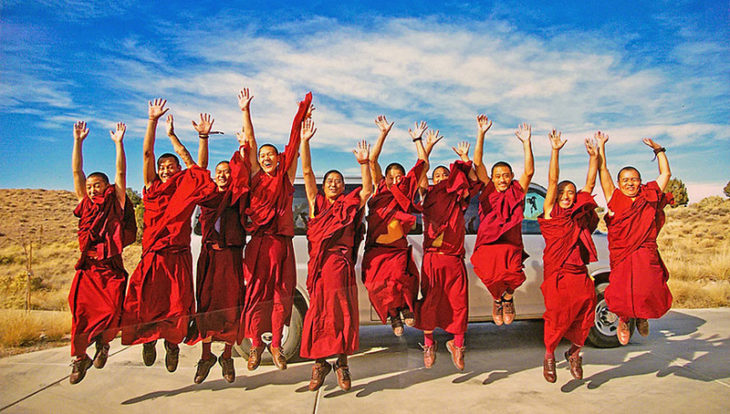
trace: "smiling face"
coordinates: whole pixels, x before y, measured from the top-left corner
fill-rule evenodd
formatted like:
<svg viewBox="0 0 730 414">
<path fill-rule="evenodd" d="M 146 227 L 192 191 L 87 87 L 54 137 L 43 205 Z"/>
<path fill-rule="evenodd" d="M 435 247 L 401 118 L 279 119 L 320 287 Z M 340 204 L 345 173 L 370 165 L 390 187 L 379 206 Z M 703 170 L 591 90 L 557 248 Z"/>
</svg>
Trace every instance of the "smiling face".
<svg viewBox="0 0 730 414">
<path fill-rule="evenodd" d="M 92 198 L 103 195 L 107 188 L 110 184 L 100 176 L 90 175 L 86 181 L 86 190 L 88 197 Z"/>
<path fill-rule="evenodd" d="M 335 199 L 344 192 L 345 185 L 344 182 L 343 177 L 339 172 L 335 171 L 331 171 L 326 174 L 324 179 L 323 186 L 323 190 L 325 197 L 331 200 Z"/>
<path fill-rule="evenodd" d="M 259 149 L 259 153 L 258 160 L 260 165 L 264 172 L 270 175 L 273 174 L 277 167 L 279 159 L 279 154 L 275 147 L 268 145 L 264 145 Z"/>
<path fill-rule="evenodd" d="M 225 190 L 230 183 L 231 172 L 230 168 L 229 163 L 224 161 L 220 163 L 216 166 L 215 173 L 215 182 L 219 190 Z"/>
<path fill-rule="evenodd" d="M 389 187 L 394 184 L 397 185 L 402 181 L 405 176 L 405 171 L 403 167 L 396 163 L 394 163 L 389 165 L 386 169 L 385 180 L 386 178 L 386 186 Z"/>
<path fill-rule="evenodd" d="M 558 205 L 564 209 L 568 209 L 574 205 L 576 197 L 576 187 L 572 182 L 566 181 L 559 184 L 558 189 Z"/>
<path fill-rule="evenodd" d="M 637 196 L 638 194 L 641 183 L 641 179 L 640 175 L 638 171 L 632 167 L 626 167 L 620 171 L 618 177 L 618 186 L 621 192 L 625 195 L 632 198 Z"/>
<path fill-rule="evenodd" d="M 511 183 L 514 178 L 514 174 L 509 166 L 498 165 L 494 167 L 493 166 L 491 179 L 497 191 L 501 192 L 506 191 L 509 187 Z"/>
<path fill-rule="evenodd" d="M 176 158 L 168 157 L 161 157 L 158 161 L 158 169 L 157 173 L 161 181 L 164 183 L 171 177 L 175 174 L 181 171 L 181 166 Z"/>
<path fill-rule="evenodd" d="M 434 170 L 432 178 L 434 186 L 435 185 L 440 183 L 440 182 L 445 180 L 449 178 L 450 172 L 446 167 L 440 166 Z"/>
</svg>

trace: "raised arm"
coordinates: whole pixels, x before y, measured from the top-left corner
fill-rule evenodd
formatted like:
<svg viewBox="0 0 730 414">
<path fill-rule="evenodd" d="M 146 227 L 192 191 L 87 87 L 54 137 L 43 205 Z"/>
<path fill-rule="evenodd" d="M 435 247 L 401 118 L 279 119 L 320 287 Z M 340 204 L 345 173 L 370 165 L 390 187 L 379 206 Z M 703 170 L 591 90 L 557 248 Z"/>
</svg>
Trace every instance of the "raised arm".
<svg viewBox="0 0 730 414">
<path fill-rule="evenodd" d="M 209 161 L 208 140 L 214 121 L 210 114 L 204 114 L 200 113 L 200 122 L 199 124 L 194 121 L 191 121 L 194 129 L 198 132 L 199 141 L 198 164 L 201 168 L 206 169 Z"/>
<path fill-rule="evenodd" d="M 375 145 L 370 152 L 369 156 L 372 179 L 374 185 L 377 185 L 383 177 L 382 169 L 378 161 L 384 142 L 394 123 L 388 123 L 386 118 L 384 115 L 380 115 L 375 119 L 375 123 L 379 129 L 380 132 Z"/>
<path fill-rule="evenodd" d="M 307 118 L 302 123 L 300 131 L 301 142 L 300 145 L 300 153 L 301 157 L 303 178 L 304 178 L 305 190 L 310 210 L 310 214 L 313 214 L 317 192 L 316 181 L 311 162 L 310 140 L 316 132 L 316 128 L 311 118 Z"/>
<path fill-rule="evenodd" d="M 77 198 L 79 202 L 85 198 L 87 194 L 86 189 L 86 177 L 83 169 L 82 146 L 83 141 L 88 135 L 89 131 L 84 121 L 79 121 L 75 123 L 74 122 L 73 131 L 74 142 L 72 156 L 72 169 L 74 181 L 74 187 Z"/>
<path fill-rule="evenodd" d="M 465 141 L 458 143 L 457 147 L 452 147 L 455 153 L 460 157 L 461 161 L 465 162 L 469 162 L 470 160 L 468 155 L 470 147 L 469 143 Z M 474 168 L 471 168 L 469 171 L 468 176 L 471 181 L 475 181 L 478 179 L 477 174 Z"/>
<path fill-rule="evenodd" d="M 143 144 L 143 179 L 146 188 L 149 188 L 156 178 L 156 163 L 154 151 L 155 137 L 157 125 L 159 118 L 167 112 L 170 108 L 164 108 L 167 100 L 158 98 L 148 102 L 148 122 Z"/>
<path fill-rule="evenodd" d="M 666 154 L 666 149 L 652 140 L 651 138 L 643 138 L 643 142 L 648 146 L 652 148 L 656 157 L 658 161 L 659 172 L 659 176 L 656 180 L 657 184 L 662 191 L 666 191 L 665 190 L 671 177 L 671 172 Z"/>
<path fill-rule="evenodd" d="M 369 170 L 369 159 L 370 147 L 367 142 L 364 140 L 359 142 L 357 147 L 353 152 L 360 166 L 361 171 L 362 187 L 359 194 L 361 202 L 360 203 L 360 208 L 364 207 L 373 192 L 373 186 L 371 174 Z"/>
<path fill-rule="evenodd" d="M 117 199 L 121 207 L 124 208 L 126 199 L 126 157 L 123 145 L 123 140 L 126 130 L 126 125 L 120 122 L 116 124 L 116 130 L 110 131 L 110 138 L 114 141 L 116 149 L 116 173 L 114 185 Z"/>
<path fill-rule="evenodd" d="M 248 88 L 243 88 L 237 95 L 239 107 L 242 112 L 243 127 L 243 132 L 249 145 L 249 158 L 251 166 L 251 176 L 255 175 L 260 170 L 260 166 L 258 162 L 258 149 L 255 137 L 250 111 L 250 103 L 253 98 Z"/>
<path fill-rule="evenodd" d="M 599 169 L 599 175 L 602 188 L 606 202 L 609 202 L 615 190 L 615 186 L 607 166 L 607 161 L 605 147 L 606 144 L 609 139 L 609 136 L 599 131 L 593 135 L 598 145 L 598 150 L 600 162 Z"/>
<path fill-rule="evenodd" d="M 600 160 L 597 146 L 595 141 L 590 139 L 585 140 L 586 149 L 589 155 L 589 163 L 587 175 L 586 179 L 586 183 L 582 191 L 592 195 L 595 186 L 597 173 L 599 166 Z"/>
<path fill-rule="evenodd" d="M 534 162 L 533 153 L 531 145 L 531 125 L 524 123 L 514 132 L 517 137 L 523 144 L 524 158 L 524 170 L 522 175 L 519 180 L 519 182 L 525 193 L 527 193 L 531 180 L 534 174 Z"/>
<path fill-rule="evenodd" d="M 551 155 L 549 165 L 548 187 L 544 201 L 544 218 L 549 219 L 557 197 L 557 191 L 559 179 L 559 152 L 568 140 L 561 140 L 561 132 L 557 131 L 554 128 L 548 135 L 551 146 Z"/>
<path fill-rule="evenodd" d="M 424 161 L 425 165 L 421 171 L 421 175 L 417 178 L 420 188 L 428 188 L 427 175 L 429 167 L 428 158 L 428 154 L 423 144 L 422 137 L 427 128 L 427 124 L 424 120 L 420 123 L 416 122 L 413 130 L 409 128 L 408 132 L 416 146 L 417 156 L 418 159 Z M 434 140 L 433 131 L 429 131 L 430 140 Z M 436 130 L 436 137 L 438 133 Z"/>
<path fill-rule="evenodd" d="M 492 127 L 492 121 L 485 115 L 477 115 L 477 124 L 478 128 L 474 156 L 474 165 L 478 179 L 486 185 L 490 179 L 483 161 L 483 151 L 485 134 Z"/>
<path fill-rule="evenodd" d="M 174 120 L 172 114 L 169 114 L 166 119 L 167 133 L 173 146 L 174 151 L 178 154 L 188 169 L 196 164 L 189 152 L 176 135 L 174 131 Z"/>
</svg>

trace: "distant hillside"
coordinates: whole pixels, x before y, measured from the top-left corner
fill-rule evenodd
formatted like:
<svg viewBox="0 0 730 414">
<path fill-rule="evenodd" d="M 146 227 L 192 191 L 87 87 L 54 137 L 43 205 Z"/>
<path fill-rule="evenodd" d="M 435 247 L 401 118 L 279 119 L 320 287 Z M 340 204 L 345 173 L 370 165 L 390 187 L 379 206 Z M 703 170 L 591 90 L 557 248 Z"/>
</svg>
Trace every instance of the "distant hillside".
<svg viewBox="0 0 730 414">
<path fill-rule="evenodd" d="M 7 247 L 24 238 L 32 237 L 35 241 L 41 238 L 42 243 L 51 243 L 58 242 L 67 243 L 75 240 L 78 221 L 73 215 L 73 210 L 77 204 L 76 196 L 73 192 L 62 190 L 22 189 L 0 189 L 0 248 Z"/>
</svg>

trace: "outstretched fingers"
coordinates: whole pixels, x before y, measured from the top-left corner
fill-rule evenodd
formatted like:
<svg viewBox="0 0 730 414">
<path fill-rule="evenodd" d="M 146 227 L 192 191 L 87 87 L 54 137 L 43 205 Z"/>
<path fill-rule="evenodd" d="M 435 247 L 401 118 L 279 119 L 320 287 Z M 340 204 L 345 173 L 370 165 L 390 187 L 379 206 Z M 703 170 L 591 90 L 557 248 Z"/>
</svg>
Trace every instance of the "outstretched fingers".
<svg viewBox="0 0 730 414">
<path fill-rule="evenodd" d="M 370 147 L 366 140 L 361 140 L 357 145 L 353 152 L 356 157 L 357 161 L 362 164 L 367 163 L 369 159 Z"/>
<path fill-rule="evenodd" d="M 492 121 L 488 119 L 487 115 L 481 114 L 477 116 L 477 120 L 479 131 L 485 133 L 490 129 L 492 125 Z"/>
<path fill-rule="evenodd" d="M 89 130 L 85 121 L 77 121 L 74 125 L 73 130 L 74 138 L 79 140 L 83 140 L 84 139 L 88 136 Z"/>
<path fill-rule="evenodd" d="M 515 132 L 516 137 L 521 141 L 525 143 L 529 141 L 531 137 L 531 125 L 527 123 L 522 123 L 524 124 L 519 125 L 517 130 Z"/>
</svg>

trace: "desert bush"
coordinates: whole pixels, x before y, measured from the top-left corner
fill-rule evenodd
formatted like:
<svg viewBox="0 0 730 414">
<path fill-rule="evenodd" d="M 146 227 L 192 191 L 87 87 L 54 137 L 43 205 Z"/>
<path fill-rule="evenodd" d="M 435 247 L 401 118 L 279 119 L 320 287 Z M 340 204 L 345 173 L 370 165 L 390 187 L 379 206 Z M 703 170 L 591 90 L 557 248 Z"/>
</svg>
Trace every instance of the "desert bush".
<svg viewBox="0 0 730 414">
<path fill-rule="evenodd" d="M 28 346 L 43 341 L 58 341 L 62 339 L 70 333 L 71 323 L 71 314 L 67 312 L 33 311 L 27 312 L 20 310 L 0 310 L 0 346 L 7 347 Z"/>
<path fill-rule="evenodd" d="M 676 178 L 671 178 L 665 190 L 665 193 L 672 193 L 674 199 L 674 203 L 672 207 L 684 206 L 688 204 L 689 200 L 686 187 L 684 183 L 680 179 Z"/>
</svg>

